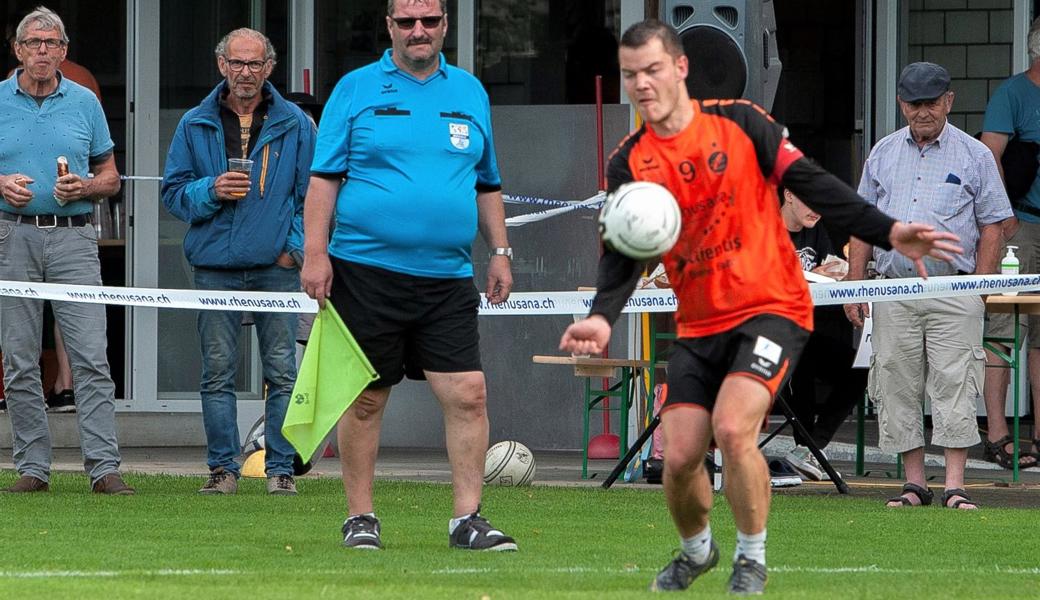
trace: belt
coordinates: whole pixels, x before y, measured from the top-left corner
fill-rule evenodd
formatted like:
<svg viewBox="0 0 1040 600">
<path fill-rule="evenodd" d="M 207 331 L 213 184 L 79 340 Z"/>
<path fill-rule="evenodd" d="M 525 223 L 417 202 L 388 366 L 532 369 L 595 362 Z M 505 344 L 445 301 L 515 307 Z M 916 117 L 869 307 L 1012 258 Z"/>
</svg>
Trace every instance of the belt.
<svg viewBox="0 0 1040 600">
<path fill-rule="evenodd" d="M 42 229 L 47 229 L 57 227 L 79 227 L 91 223 L 90 215 L 56 216 L 58 215 L 23 215 L 0 211 L 0 220 L 12 221 L 21 224 L 30 224 Z"/>
</svg>

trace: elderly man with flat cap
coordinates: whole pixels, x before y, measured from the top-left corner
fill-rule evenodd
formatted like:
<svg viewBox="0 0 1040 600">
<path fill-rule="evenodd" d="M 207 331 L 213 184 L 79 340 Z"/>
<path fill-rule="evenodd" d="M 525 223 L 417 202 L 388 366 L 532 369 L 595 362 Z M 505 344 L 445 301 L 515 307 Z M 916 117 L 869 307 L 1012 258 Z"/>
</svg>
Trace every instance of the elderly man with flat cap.
<svg viewBox="0 0 1040 600">
<path fill-rule="evenodd" d="M 979 295 L 918 300 L 877 302 L 873 303 L 873 347 L 868 392 L 879 409 L 879 445 L 883 451 L 902 455 L 907 480 L 900 495 L 888 501 L 887 507 L 915 507 L 930 504 L 934 497 L 926 482 L 922 406 L 926 398 L 930 401 L 933 421 L 932 443 L 944 448 L 946 471 L 941 506 L 956 509 L 978 509 L 964 490 L 963 478 L 968 449 L 980 442 L 976 419 L 976 400 L 983 391 L 985 356 L 982 346 L 984 303 Z M 1001 240 L 1001 222 L 1013 215 L 993 157 L 987 147 L 947 121 L 954 99 L 947 70 L 935 63 L 919 62 L 908 65 L 901 73 L 897 87 L 899 107 L 909 125 L 879 140 L 866 159 L 858 192 L 888 215 L 910 224 L 923 222 L 959 236 L 964 252 L 948 263 L 924 258 L 930 276 L 997 273 Z M 866 263 L 873 257 L 879 277 L 890 279 L 915 277 L 914 264 L 896 253 L 882 250 L 852 239 L 848 280 L 865 279 Z M 845 313 L 857 327 L 870 310 L 867 304 L 846 304 Z"/>
</svg>

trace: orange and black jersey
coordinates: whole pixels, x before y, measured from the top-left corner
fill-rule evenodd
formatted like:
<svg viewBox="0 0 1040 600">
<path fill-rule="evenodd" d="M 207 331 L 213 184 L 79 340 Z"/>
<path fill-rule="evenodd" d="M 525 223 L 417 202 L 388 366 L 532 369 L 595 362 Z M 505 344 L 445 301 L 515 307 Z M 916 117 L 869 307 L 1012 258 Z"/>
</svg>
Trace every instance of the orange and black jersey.
<svg viewBox="0 0 1040 600">
<path fill-rule="evenodd" d="M 872 244 L 889 248 L 888 233 L 894 221 L 860 198 L 850 187 L 804 158 L 801 152 L 786 138 L 786 128 L 774 121 L 763 109 L 746 100 L 692 100 L 694 115 L 690 124 L 677 135 L 663 139 L 645 125 L 625 139 L 611 156 L 608 171 L 608 192 L 631 180 L 656 182 L 668 188 L 677 199 L 682 213 L 682 231 L 676 246 L 662 258 L 678 300 L 677 320 L 679 337 L 701 337 L 732 329 L 753 316 L 767 313 L 782 316 L 809 330 L 812 326 L 812 307 L 808 288 L 780 213 L 776 187 L 780 182 L 835 225 Z M 614 322 L 635 285 L 643 265 L 606 248 L 599 265 L 598 290 L 591 312 Z"/>
</svg>

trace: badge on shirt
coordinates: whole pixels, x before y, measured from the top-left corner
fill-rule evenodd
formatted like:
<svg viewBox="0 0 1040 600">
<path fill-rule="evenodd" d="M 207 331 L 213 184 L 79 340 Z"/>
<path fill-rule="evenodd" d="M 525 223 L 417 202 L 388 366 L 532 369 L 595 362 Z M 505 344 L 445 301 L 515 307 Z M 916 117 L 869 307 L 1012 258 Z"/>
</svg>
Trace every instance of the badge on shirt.
<svg viewBox="0 0 1040 600">
<path fill-rule="evenodd" d="M 464 123 L 449 123 L 449 130 L 450 140 L 453 146 L 460 150 L 464 150 L 468 148 L 470 144 L 469 125 Z"/>
</svg>

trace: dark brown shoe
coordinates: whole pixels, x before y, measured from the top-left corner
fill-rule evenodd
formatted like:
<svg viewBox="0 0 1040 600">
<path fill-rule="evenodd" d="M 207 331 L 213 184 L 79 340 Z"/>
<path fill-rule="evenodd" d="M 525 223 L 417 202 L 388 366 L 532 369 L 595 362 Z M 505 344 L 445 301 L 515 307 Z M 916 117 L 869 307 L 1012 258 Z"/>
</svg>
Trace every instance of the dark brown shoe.
<svg viewBox="0 0 1040 600">
<path fill-rule="evenodd" d="M 111 473 L 103 476 L 93 484 L 92 489 L 93 493 L 112 495 L 131 495 L 135 494 L 135 489 L 127 485 L 118 473 Z"/>
<path fill-rule="evenodd" d="M 35 477 L 27 475 L 22 475 L 14 484 L 0 491 L 7 493 L 20 493 L 49 492 L 49 484 L 46 482 Z"/>
</svg>

